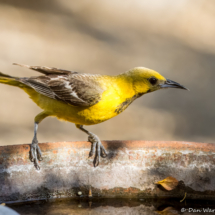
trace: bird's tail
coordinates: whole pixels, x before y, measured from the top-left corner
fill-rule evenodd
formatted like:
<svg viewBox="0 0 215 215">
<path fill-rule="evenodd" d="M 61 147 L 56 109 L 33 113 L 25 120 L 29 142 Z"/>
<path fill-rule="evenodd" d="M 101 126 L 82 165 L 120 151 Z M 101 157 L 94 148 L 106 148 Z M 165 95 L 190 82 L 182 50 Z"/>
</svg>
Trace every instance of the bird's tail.
<svg viewBox="0 0 215 215">
<path fill-rule="evenodd" d="M 24 86 L 23 84 L 19 82 L 19 78 L 8 75 L 0 72 L 0 83 L 1 83 L 5 84 L 19 87 L 23 87 Z"/>
</svg>

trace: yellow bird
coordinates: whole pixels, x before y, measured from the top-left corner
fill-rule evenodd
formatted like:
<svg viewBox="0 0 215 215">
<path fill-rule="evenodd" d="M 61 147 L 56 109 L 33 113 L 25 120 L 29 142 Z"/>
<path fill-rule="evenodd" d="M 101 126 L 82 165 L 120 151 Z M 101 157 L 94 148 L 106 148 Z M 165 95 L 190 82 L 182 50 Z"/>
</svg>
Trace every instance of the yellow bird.
<svg viewBox="0 0 215 215">
<path fill-rule="evenodd" d="M 18 87 L 24 90 L 30 97 L 43 111 L 35 117 L 34 137 L 33 138 L 30 150 L 30 158 L 38 170 L 39 166 L 38 160 L 42 160 L 42 154 L 38 145 L 37 134 L 38 124 L 44 119 L 49 116 L 56 117 L 61 120 L 69 121 L 75 124 L 77 128 L 88 134 L 88 139 L 92 144 L 89 156 L 95 155 L 93 163 L 95 166 L 99 165 L 100 157 L 106 157 L 107 153 L 98 136 L 83 128 L 83 125 L 94 125 L 105 121 L 123 112 L 134 100 L 147 93 L 166 88 L 178 88 L 187 90 L 188 89 L 178 83 L 165 78 L 157 72 L 143 67 L 137 67 L 116 76 L 112 76 L 95 74 L 86 74 L 65 70 L 55 68 L 35 66 L 31 66 L 19 64 L 14 64 L 21 66 L 37 71 L 45 75 L 34 77 L 25 77 L 21 78 L 17 77 L 13 77 L 6 74 L 0 73 L 0 83 L 6 84 Z"/>
</svg>

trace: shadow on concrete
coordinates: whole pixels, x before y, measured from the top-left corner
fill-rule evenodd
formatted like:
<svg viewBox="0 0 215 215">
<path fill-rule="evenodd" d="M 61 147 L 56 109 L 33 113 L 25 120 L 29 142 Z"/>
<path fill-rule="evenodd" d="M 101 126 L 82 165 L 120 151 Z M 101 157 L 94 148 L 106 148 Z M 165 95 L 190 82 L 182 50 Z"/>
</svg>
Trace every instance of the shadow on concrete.
<svg viewBox="0 0 215 215">
<path fill-rule="evenodd" d="M 108 153 L 108 156 L 104 159 L 113 160 L 116 158 L 116 157 L 119 151 L 119 149 L 121 149 L 126 145 L 122 142 L 124 141 L 114 140 L 110 142 L 108 141 L 103 141 L 108 143 L 106 144 L 108 145 L 106 149 Z"/>
</svg>

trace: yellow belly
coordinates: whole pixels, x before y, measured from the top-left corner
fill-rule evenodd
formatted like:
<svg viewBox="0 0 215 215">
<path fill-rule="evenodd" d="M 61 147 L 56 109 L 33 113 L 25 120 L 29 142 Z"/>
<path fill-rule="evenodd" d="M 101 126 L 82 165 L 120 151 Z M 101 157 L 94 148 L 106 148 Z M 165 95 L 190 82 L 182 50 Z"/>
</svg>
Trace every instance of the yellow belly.
<svg viewBox="0 0 215 215">
<path fill-rule="evenodd" d="M 110 91 L 106 91 L 103 93 L 101 101 L 94 105 L 90 107 L 77 107 L 67 104 L 63 102 L 52 99 L 42 95 L 31 89 L 27 88 L 28 89 L 24 89 L 29 95 L 32 100 L 42 109 L 46 111 L 50 116 L 54 116 L 61 120 L 69 121 L 76 124 L 87 125 L 91 125 L 100 123 L 109 119 L 117 115 L 123 111 L 129 104 L 122 107 L 120 105 L 125 102 L 126 99 L 121 97 L 114 92 Z"/>
</svg>

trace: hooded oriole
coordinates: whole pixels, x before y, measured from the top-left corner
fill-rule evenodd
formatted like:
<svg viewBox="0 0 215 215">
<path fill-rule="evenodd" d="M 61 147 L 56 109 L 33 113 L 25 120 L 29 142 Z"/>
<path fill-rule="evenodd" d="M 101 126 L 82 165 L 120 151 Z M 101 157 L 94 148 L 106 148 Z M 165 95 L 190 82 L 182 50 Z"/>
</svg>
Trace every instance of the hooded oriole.
<svg viewBox="0 0 215 215">
<path fill-rule="evenodd" d="M 79 73 L 55 68 L 23 65 L 19 64 L 15 64 L 43 73 L 45 75 L 34 77 L 22 77 L 24 78 L 14 77 L 1 73 L 0 74 L 0 83 L 16 86 L 24 90 L 30 97 L 43 111 L 35 117 L 34 123 L 35 121 L 34 135 L 30 149 L 31 161 L 34 162 L 36 168 L 39 169 L 39 165 L 38 160 L 42 160 L 42 154 L 38 145 L 37 134 L 38 124 L 45 118 L 49 116 L 54 116 L 60 119 L 74 123 L 75 123 L 76 127 L 88 134 L 88 139 L 92 144 L 89 156 L 91 157 L 96 153 L 93 163 L 96 167 L 99 163 L 100 157 L 106 157 L 107 153 L 100 140 L 96 135 L 83 128 L 83 125 L 91 125 L 100 123 L 109 119 L 123 112 L 134 100 L 147 93 L 166 88 L 173 88 L 188 89 L 178 83 L 165 78 L 157 72 L 143 67 L 137 67 L 119 75 L 115 76 Z"/>
</svg>

